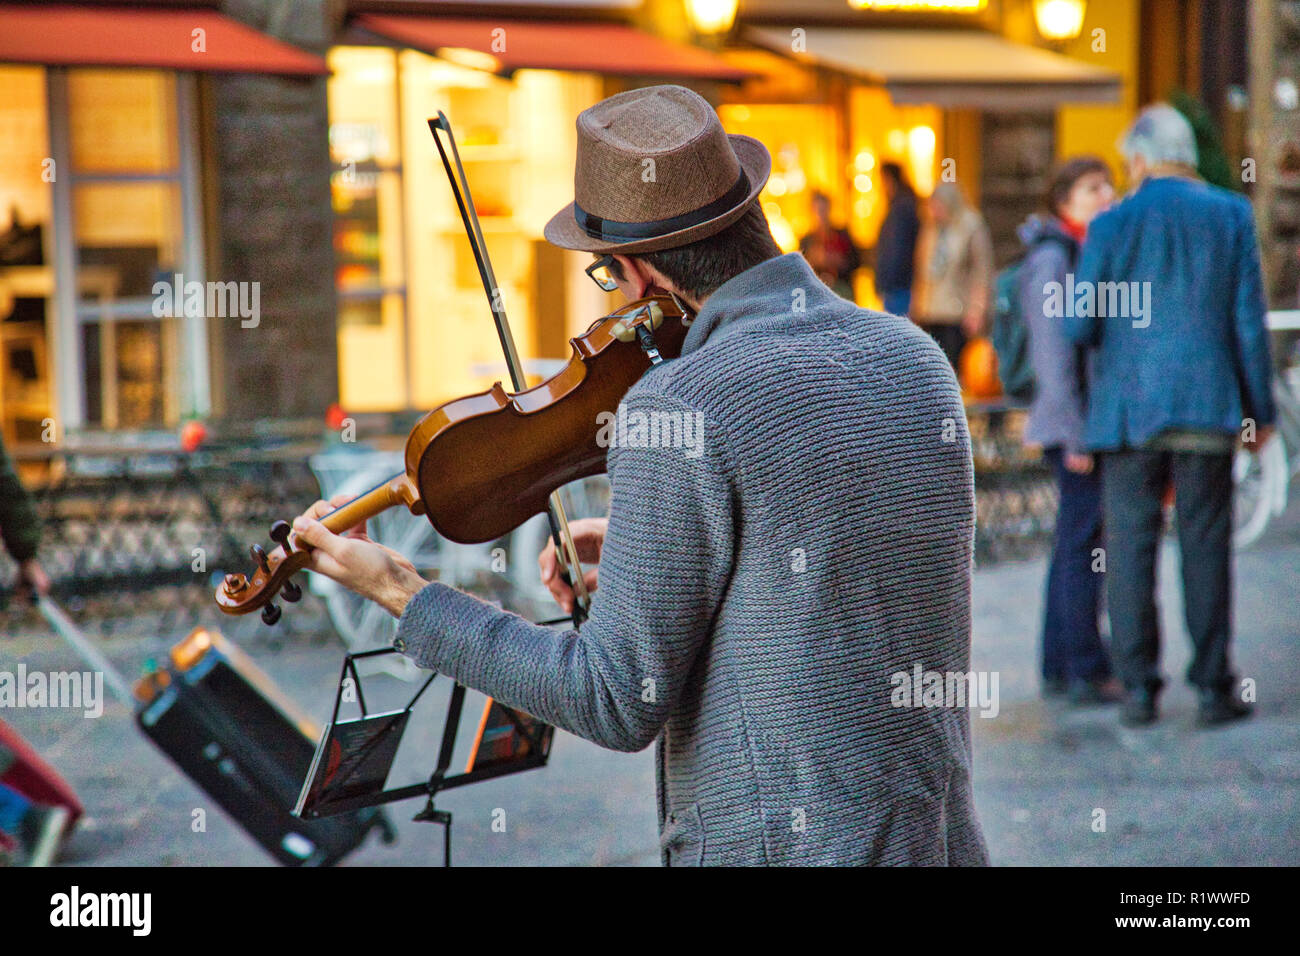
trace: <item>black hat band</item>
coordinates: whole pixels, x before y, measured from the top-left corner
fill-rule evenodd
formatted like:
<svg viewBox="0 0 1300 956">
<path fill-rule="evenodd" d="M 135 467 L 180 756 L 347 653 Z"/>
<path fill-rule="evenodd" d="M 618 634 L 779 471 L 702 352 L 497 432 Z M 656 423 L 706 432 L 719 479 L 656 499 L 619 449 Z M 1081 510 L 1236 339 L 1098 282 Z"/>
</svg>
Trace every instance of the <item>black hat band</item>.
<svg viewBox="0 0 1300 956">
<path fill-rule="evenodd" d="M 657 238 L 677 232 L 712 220 L 736 206 L 750 192 L 750 182 L 742 167 L 738 180 L 725 194 L 700 208 L 674 217 L 647 222 L 624 222 L 602 218 L 588 213 L 575 201 L 574 206 L 574 216 L 579 226 L 592 238 L 615 243 Z"/>
</svg>

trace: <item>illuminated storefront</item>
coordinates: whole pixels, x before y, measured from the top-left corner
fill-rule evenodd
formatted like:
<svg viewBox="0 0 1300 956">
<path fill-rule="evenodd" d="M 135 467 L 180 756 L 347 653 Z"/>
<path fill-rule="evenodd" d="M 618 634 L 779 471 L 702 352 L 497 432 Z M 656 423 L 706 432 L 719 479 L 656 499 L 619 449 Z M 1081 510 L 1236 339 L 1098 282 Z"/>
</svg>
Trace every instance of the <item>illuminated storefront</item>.
<svg viewBox="0 0 1300 956">
<path fill-rule="evenodd" d="M 824 102 L 742 102 L 721 104 L 718 111 L 728 131 L 753 136 L 766 143 L 773 152 L 773 176 L 760 198 L 777 242 L 785 252 L 799 249 L 799 240 L 813 228 L 811 193 L 821 191 L 831 196 L 833 221 L 847 223 L 856 241 L 865 248 L 872 244 L 887 210 L 879 179 L 879 163 L 889 160 L 898 161 L 922 196 L 929 193 L 934 186 L 945 116 L 933 106 L 895 106 L 881 89 L 843 83 L 831 85 Z M 856 299 L 865 304 L 876 303 L 868 269 L 859 271 L 855 287 Z M 738 61 L 766 67 L 769 79 L 780 72 L 769 62 L 746 53 Z"/>
<path fill-rule="evenodd" d="M 53 416 L 56 405 L 49 358 L 60 354 L 59 378 L 67 405 L 83 408 L 82 423 L 92 427 L 140 427 L 177 421 L 182 401 L 192 406 L 202 401 L 201 388 L 183 397 L 177 379 L 185 360 L 183 339 L 203 336 L 202 317 L 155 317 L 151 289 L 157 276 L 174 273 L 202 275 L 201 248 L 185 243 L 185 218 L 197 213 L 197 182 L 193 169 L 192 79 L 163 71 L 73 69 L 61 72 L 37 67 L 0 66 L 0 124 L 19 134 L 3 138 L 20 146 L 0 154 L 0 202 L 8 213 L 10 244 L 0 280 L 17 313 L 3 323 L 5 432 L 19 441 L 40 441 L 41 422 Z M 52 348 L 47 312 L 66 315 L 56 326 L 72 347 L 67 354 Z M 73 282 L 57 282 L 63 264 L 72 265 Z M 23 233 L 32 239 L 22 250 L 12 248 Z"/>
<path fill-rule="evenodd" d="M 539 279 L 545 264 L 581 277 L 581 265 L 545 248 L 541 229 L 572 182 L 572 114 L 601 99 L 601 83 L 590 76 L 524 69 L 510 79 L 439 60 L 417 51 L 370 47 L 337 47 L 330 53 L 330 140 L 332 157 L 339 170 L 332 179 L 339 306 L 340 397 L 345 408 L 358 411 L 424 407 L 485 387 L 503 376 L 499 346 L 477 269 L 426 121 L 439 108 L 449 115 L 514 333 L 524 355 L 539 355 L 539 317 L 549 309 Z M 563 326 L 564 315 L 547 315 Z"/>
<path fill-rule="evenodd" d="M 0 430 L 14 444 L 60 441 L 70 430 L 170 428 L 185 416 L 207 414 L 211 403 L 208 315 L 201 309 L 158 309 L 157 282 L 204 281 L 207 271 L 201 151 L 200 71 L 324 72 L 323 62 L 206 9 L 42 8 L 0 4 L 0 194 Z"/>
<path fill-rule="evenodd" d="M 506 309 L 527 372 L 544 376 L 569 354 L 567 343 L 614 303 L 582 273 L 591 256 L 554 248 L 542 238 L 545 223 L 572 195 L 576 115 L 625 83 L 674 82 L 728 83 L 745 77 L 745 72 L 701 50 L 666 41 L 620 22 L 368 14 L 369 4 L 355 4 L 358 11 L 329 57 L 330 140 L 339 308 L 340 401 L 350 411 L 380 411 L 427 407 L 486 387 L 507 376 L 483 288 L 427 122 L 440 109 L 451 120 Z"/>
<path fill-rule="evenodd" d="M 311 55 L 222 17 L 220 8 L 239 6 L 254 22 L 270 1 L 165 3 L 238 31 L 243 63 L 197 58 L 136 27 L 136 42 L 105 43 L 93 28 L 57 40 L 4 28 L 32 6 L 0 3 L 0 132 L 9 146 L 0 157 L 0 228 L 10 246 L 0 256 L 0 428 L 11 441 L 36 442 L 50 417 L 66 430 L 172 427 L 187 415 L 316 417 L 336 398 L 351 412 L 420 410 L 505 377 L 476 269 L 426 122 L 440 108 L 452 121 L 521 354 L 534 377 L 567 355 L 566 341 L 614 302 L 581 274 L 590 257 L 553 248 L 541 237 L 544 223 L 572 194 L 575 115 L 604 96 L 647 82 L 685 82 L 717 104 L 726 129 L 758 137 L 774 152 L 774 171 L 762 200 L 780 245 L 791 251 L 812 227 L 811 191 L 829 193 L 833 218 L 869 250 L 885 213 L 880 164 L 899 161 L 922 196 L 944 175 L 954 175 L 1004 243 L 1037 197 L 1045 170 L 1061 155 L 1094 151 L 1114 161 L 1114 139 L 1136 112 L 1140 88 L 1170 63 L 1162 27 L 1147 20 L 1141 0 L 1096 0 L 1052 6 L 1028 0 L 944 4 L 823 0 L 592 0 L 582 3 L 314 2 Z M 263 290 L 263 337 L 204 314 L 156 315 L 151 289 L 158 277 L 250 279 L 272 272 Z M 229 96 L 244 112 L 224 126 L 207 74 L 221 71 L 314 76 L 267 106 L 243 90 Z M 318 138 L 285 145 L 253 165 L 241 160 L 266 126 L 291 115 Z M 157 4 L 95 5 L 86 16 L 160 17 Z M 857 271 L 854 292 L 862 304 L 876 303 L 869 267 Z M 285 354 L 335 321 L 327 342 L 301 357 Z"/>
<path fill-rule="evenodd" d="M 1059 155 L 1087 150 L 1113 156 L 1113 139 L 1134 112 L 1128 72 L 1115 64 L 1135 57 L 1137 0 L 1095 0 L 1094 16 L 1111 26 L 1115 50 L 1086 62 L 1034 46 L 1032 7 L 1026 2 L 920 3 L 812 0 L 796 8 L 771 0 L 741 2 L 725 55 L 730 61 L 762 73 L 761 78 L 726 93 L 719 111 L 729 131 L 758 136 L 774 150 L 775 172 L 762 198 L 781 247 L 792 250 L 812 227 L 811 193 L 817 189 L 832 197 L 832 221 L 845 225 L 862 248 L 872 247 L 886 209 L 879 166 L 889 160 L 902 166 L 920 196 L 928 195 L 941 176 L 957 181 L 976 205 L 987 199 L 989 221 L 1004 249 L 1014 245 L 1014 226 L 1039 197 L 1038 181 Z M 999 178 L 998 139 L 1022 139 L 1035 131 L 1019 129 L 999 138 L 1002 117 L 1046 129 L 1045 147 L 1032 165 L 1006 168 L 1015 181 L 1009 189 Z M 854 289 L 858 302 L 878 306 L 868 267 L 858 271 Z"/>
</svg>

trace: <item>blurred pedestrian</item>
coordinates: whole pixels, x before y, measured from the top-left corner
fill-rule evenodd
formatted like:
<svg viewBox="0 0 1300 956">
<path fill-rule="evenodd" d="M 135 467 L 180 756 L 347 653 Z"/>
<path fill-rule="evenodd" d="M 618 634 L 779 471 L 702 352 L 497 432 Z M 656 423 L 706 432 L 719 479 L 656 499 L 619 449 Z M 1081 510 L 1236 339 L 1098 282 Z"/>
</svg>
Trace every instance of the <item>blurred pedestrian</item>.
<svg viewBox="0 0 1300 956">
<path fill-rule="evenodd" d="M 983 332 L 991 297 L 993 277 L 993 252 L 990 234 L 982 216 L 968 204 L 961 190 L 955 183 L 943 182 L 936 187 L 929 200 L 930 223 L 923 234 L 920 297 L 912 318 L 937 340 L 955 367 L 965 342 Z"/>
<path fill-rule="evenodd" d="M 1155 722 L 1162 681 L 1159 671 L 1159 620 L 1154 594 L 1165 490 L 1172 481 L 1180 547 L 1186 622 L 1195 650 L 1186 678 L 1199 692 L 1198 722 L 1206 726 L 1246 716 L 1251 708 L 1234 693 L 1235 678 L 1230 668 L 1231 542 L 1234 452 L 1239 438 L 1256 447 L 1267 441 L 1275 418 L 1264 292 L 1252 209 L 1245 198 L 1206 183 L 1196 175 L 1197 152 L 1192 129 L 1183 116 L 1164 103 L 1144 109 L 1120 142 L 1134 192 L 1092 222 L 1077 269 L 1075 301 L 1065 301 L 1066 335 L 1093 350 L 1094 376 L 1084 437 L 1088 449 L 1102 454 L 1107 590 L 1115 664 L 1128 694 L 1121 717 L 1128 726 Z"/>
<path fill-rule="evenodd" d="M 30 497 L 13 468 L 3 442 L 0 438 L 0 533 L 6 549 L 18 565 L 18 593 L 48 594 L 51 582 L 36 557 L 40 536 L 40 524 Z M 52 860 L 59 847 L 68 817 L 67 809 L 39 804 L 7 784 L 0 783 L 0 843 L 6 846 L 16 862 L 30 866 L 45 866 Z M 0 744 L 0 775 L 4 774 L 14 759 L 12 752 Z"/>
<path fill-rule="evenodd" d="M 40 524 L 30 497 L 14 470 L 0 437 L 0 535 L 9 554 L 18 563 L 19 591 L 24 592 L 29 589 L 40 595 L 49 593 L 50 581 L 36 556 L 40 538 Z"/>
<path fill-rule="evenodd" d="M 901 166 L 893 161 L 881 164 L 881 180 L 888 203 L 888 209 L 878 236 L 875 252 L 875 290 L 882 300 L 884 311 L 904 317 L 910 313 L 916 251 L 920 227 L 916 195 Z"/>
<path fill-rule="evenodd" d="M 1111 673 L 1111 661 L 1100 634 L 1103 587 L 1097 556 L 1102 546 L 1102 493 L 1100 473 L 1083 445 L 1088 385 L 1084 350 L 1066 338 L 1059 309 L 1051 308 L 1055 291 L 1064 289 L 1073 270 L 1089 223 L 1114 200 L 1110 170 L 1102 159 L 1088 156 L 1065 161 L 1053 176 L 1045 200 L 1047 214 L 1031 216 L 1017 231 L 1027 251 L 1018 275 L 1020 313 L 1029 329 L 1029 355 L 1034 377 L 1034 391 L 1025 427 L 1025 442 L 1040 446 L 1056 480 L 1059 501 L 1054 546 L 1047 578 L 1040 662 L 1046 695 L 1068 694 L 1075 704 L 1116 702 L 1123 692 Z"/>
<path fill-rule="evenodd" d="M 830 217 L 831 199 L 824 191 L 813 191 L 811 199 L 815 223 L 813 230 L 800 241 L 800 251 L 818 276 L 840 296 L 850 301 L 855 301 L 851 278 L 861 264 L 861 254 L 847 230 L 833 227 Z"/>
</svg>

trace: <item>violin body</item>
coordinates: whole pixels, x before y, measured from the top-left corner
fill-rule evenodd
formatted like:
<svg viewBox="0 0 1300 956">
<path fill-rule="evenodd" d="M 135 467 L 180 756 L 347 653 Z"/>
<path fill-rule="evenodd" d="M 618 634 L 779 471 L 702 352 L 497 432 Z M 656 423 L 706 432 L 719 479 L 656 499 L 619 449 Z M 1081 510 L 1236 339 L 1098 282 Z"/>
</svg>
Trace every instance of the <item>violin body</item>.
<svg viewBox="0 0 1300 956">
<path fill-rule="evenodd" d="M 672 298 L 659 295 L 631 302 L 595 323 L 585 334 L 570 340 L 572 355 L 563 370 L 535 387 L 511 395 L 497 382 L 487 391 L 452 400 L 427 413 L 410 432 L 405 449 L 405 472 L 323 517 L 322 524 L 338 534 L 387 509 L 401 505 L 416 515 L 425 515 L 440 535 L 459 543 L 472 544 L 495 540 L 547 508 L 548 497 L 564 484 L 605 471 L 606 450 L 597 443 L 602 413 L 615 413 L 621 400 L 652 363 L 627 327 L 648 324 L 651 304 L 662 312 L 663 321 L 653 332 L 654 345 L 665 359 L 679 356 L 688 323 Z M 277 522 L 270 535 L 281 546 L 268 553 L 256 545 L 251 552 L 258 566 L 251 575 L 229 574 L 217 591 L 216 602 L 225 613 L 241 614 L 264 608 L 263 618 L 278 619 L 279 610 L 270 603 L 281 589 L 286 600 L 296 601 L 301 592 L 288 578 L 307 563 L 307 551 L 295 546 L 285 522 Z"/>
<path fill-rule="evenodd" d="M 411 432 L 406 448 L 407 475 L 415 475 L 426 515 L 440 535 L 456 542 L 470 544 L 495 540 L 546 509 L 549 495 L 564 484 L 605 471 L 606 449 L 597 444 L 601 412 L 615 412 L 623 396 L 650 366 L 649 358 L 635 342 L 620 342 L 610 334 L 616 318 L 649 302 L 642 299 L 601 322 L 585 335 L 571 340 L 573 355 L 564 369 L 544 383 L 511 396 L 497 382 L 490 390 L 449 402 L 426 415 Z M 670 298 L 657 300 L 666 320 L 655 333 L 656 346 L 667 355 L 679 354 L 685 331 L 679 311 Z"/>
</svg>

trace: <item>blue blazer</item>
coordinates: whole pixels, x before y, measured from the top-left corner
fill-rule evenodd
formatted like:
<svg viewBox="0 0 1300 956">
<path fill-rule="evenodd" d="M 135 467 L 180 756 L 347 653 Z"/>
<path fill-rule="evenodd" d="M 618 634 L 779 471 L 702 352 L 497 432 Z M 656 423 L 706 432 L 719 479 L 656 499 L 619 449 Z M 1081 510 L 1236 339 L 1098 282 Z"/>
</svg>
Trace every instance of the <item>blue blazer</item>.
<svg viewBox="0 0 1300 956">
<path fill-rule="evenodd" d="M 1258 246 L 1251 207 L 1245 197 L 1196 181 L 1171 176 L 1148 179 L 1133 193 L 1091 223 L 1072 285 L 1067 282 L 1062 298 L 1063 328 L 1069 338 L 1092 349 L 1093 378 L 1083 442 L 1091 451 L 1138 447 L 1168 428 L 1190 428 L 1239 433 L 1248 417 L 1259 426 L 1273 424 L 1272 369 Z"/>
</svg>

